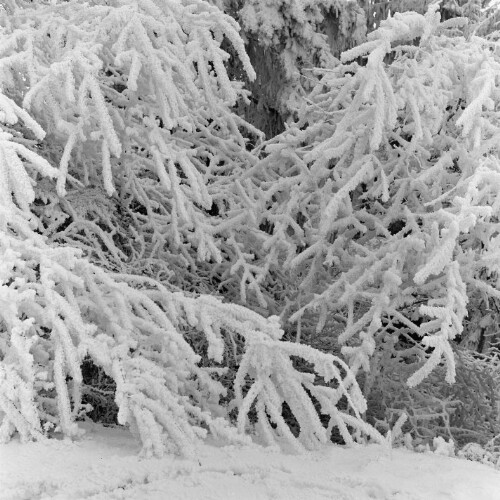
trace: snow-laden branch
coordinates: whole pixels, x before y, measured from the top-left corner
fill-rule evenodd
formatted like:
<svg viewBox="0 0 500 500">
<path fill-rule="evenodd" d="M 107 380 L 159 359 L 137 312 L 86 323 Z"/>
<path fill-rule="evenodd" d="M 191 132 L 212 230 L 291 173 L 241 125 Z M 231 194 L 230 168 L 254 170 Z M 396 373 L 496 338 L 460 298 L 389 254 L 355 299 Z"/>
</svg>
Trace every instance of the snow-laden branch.
<svg viewBox="0 0 500 500">
<path fill-rule="evenodd" d="M 499 60 L 492 42 L 475 36 L 469 40 L 458 31 L 466 22 L 440 22 L 436 3 L 423 15 L 412 12 L 395 14 L 370 35 L 367 42 L 342 54 L 343 64 L 325 72 L 297 121 L 279 136 L 265 144 L 263 159 L 251 170 L 252 185 L 247 187 L 250 197 L 261 197 L 258 222 L 269 229 L 257 233 L 265 249 L 274 249 L 253 264 L 257 269 L 285 272 L 291 289 L 283 317 L 295 322 L 316 322 L 316 334 L 331 334 L 344 346 L 354 371 L 372 369 L 371 381 L 381 369 L 382 351 L 405 350 L 408 341 L 407 361 L 416 371 L 408 382 L 414 386 L 443 362 L 447 368 L 446 381 L 456 380 L 452 341 L 464 334 L 463 325 L 480 275 L 488 277 L 482 288 L 491 297 L 497 297 L 499 200 L 498 196 L 499 84 L 500 79 Z M 351 60 L 366 56 L 366 65 L 361 66 Z"/>
</svg>

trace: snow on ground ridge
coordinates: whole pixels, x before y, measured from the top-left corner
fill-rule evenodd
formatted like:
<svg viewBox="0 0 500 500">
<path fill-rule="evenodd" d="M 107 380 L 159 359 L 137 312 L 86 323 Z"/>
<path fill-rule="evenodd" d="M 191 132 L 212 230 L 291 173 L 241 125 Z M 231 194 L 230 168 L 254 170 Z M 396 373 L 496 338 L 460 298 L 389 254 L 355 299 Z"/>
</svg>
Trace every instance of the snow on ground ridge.
<svg viewBox="0 0 500 500">
<path fill-rule="evenodd" d="M 92 424 L 86 426 L 87 432 L 80 442 L 51 440 L 45 442 L 22 444 L 16 441 L 0 446 L 0 500 L 65 500 L 74 499 L 197 500 L 204 499 L 223 500 L 227 499 L 250 500 L 271 499 L 302 500 L 328 499 L 351 500 L 378 499 L 421 500 L 495 500 L 500 499 L 500 472 L 484 465 L 430 453 L 420 454 L 401 449 L 389 450 L 377 445 L 349 449 L 339 446 L 329 445 L 318 451 L 297 455 L 287 455 L 274 448 L 263 448 L 257 445 L 238 446 L 221 446 L 208 442 L 200 447 L 197 458 L 191 461 L 168 455 L 162 459 L 142 459 L 137 456 L 138 447 L 130 434 L 124 430 L 107 428 Z"/>
</svg>

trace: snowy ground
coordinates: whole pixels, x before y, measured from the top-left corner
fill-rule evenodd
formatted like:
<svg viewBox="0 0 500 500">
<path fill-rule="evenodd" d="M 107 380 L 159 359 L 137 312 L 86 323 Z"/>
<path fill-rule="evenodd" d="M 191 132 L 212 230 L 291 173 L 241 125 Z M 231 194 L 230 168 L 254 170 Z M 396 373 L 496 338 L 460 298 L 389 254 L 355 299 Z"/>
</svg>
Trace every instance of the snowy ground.
<svg viewBox="0 0 500 500">
<path fill-rule="evenodd" d="M 195 462 L 172 457 L 160 459 L 138 459 L 137 445 L 126 431 L 87 425 L 87 434 L 78 442 L 52 440 L 48 442 L 23 445 L 16 441 L 0 446 L 0 500 L 23 499 L 131 499 L 164 500 L 217 499 L 256 500 L 261 499 L 312 500 L 316 499 L 355 500 L 372 499 L 431 500 L 435 499 L 500 500 L 500 471 L 472 462 L 428 453 L 419 454 L 399 449 L 389 451 L 377 445 L 348 449 L 334 445 L 301 456 L 285 455 L 276 450 L 254 446 L 246 447 L 203 445 Z"/>
</svg>

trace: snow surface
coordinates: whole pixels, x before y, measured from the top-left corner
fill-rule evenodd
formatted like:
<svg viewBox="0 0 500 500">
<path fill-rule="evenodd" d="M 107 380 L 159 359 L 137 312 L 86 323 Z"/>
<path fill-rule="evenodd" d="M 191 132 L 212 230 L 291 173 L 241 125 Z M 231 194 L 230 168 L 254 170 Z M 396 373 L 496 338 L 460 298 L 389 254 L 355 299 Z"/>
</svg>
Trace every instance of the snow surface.
<svg viewBox="0 0 500 500">
<path fill-rule="evenodd" d="M 145 499 L 149 500 L 232 499 L 242 500 L 277 499 L 296 500 L 333 499 L 339 500 L 388 499 L 415 500 L 420 499 L 493 500 L 500 499 L 500 471 L 477 463 L 430 453 L 419 454 L 403 449 L 388 450 L 379 445 L 373 445 L 351 449 L 333 445 L 325 446 L 322 450 L 299 455 L 287 455 L 273 448 L 264 448 L 257 445 L 245 446 L 221 446 L 208 442 L 200 447 L 197 460 L 191 461 L 169 456 L 162 459 L 142 459 L 137 456 L 138 445 L 127 431 L 115 428 L 106 428 L 92 424 L 85 424 L 86 433 L 80 441 L 60 440 L 23 444 L 16 441 L 0 446 L 0 500 L 25 499 Z"/>
</svg>

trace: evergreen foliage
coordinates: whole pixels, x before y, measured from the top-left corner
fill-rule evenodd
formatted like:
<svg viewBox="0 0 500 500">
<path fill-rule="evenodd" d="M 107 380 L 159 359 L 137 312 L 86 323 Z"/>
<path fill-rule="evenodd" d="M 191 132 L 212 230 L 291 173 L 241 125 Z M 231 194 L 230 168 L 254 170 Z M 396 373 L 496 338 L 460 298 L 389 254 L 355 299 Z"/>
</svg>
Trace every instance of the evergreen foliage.
<svg viewBox="0 0 500 500">
<path fill-rule="evenodd" d="M 224 64 L 229 55 L 220 47 L 228 39 L 250 79 L 255 78 L 234 20 L 204 1 L 114 1 L 29 3 L 10 1 L 1 15 L 0 68 L 0 172 L 1 284 L 0 333 L 0 439 L 5 442 L 17 432 L 23 441 L 58 433 L 71 438 L 80 434 L 77 422 L 87 408 L 82 403 L 82 365 L 90 360 L 114 380 L 119 424 L 127 425 L 141 439 L 144 454 L 160 456 L 169 450 L 193 457 L 197 440 L 208 433 L 237 442 L 245 439 L 250 411 L 256 412 L 255 426 L 267 443 L 287 443 L 297 450 L 326 442 L 335 426 L 349 443 L 353 431 L 384 439 L 361 419 L 367 407 L 353 374 L 342 360 L 301 345 L 279 342 L 283 333 L 276 317 L 267 317 L 208 295 L 189 295 L 189 290 L 202 291 L 197 272 L 217 263 L 231 275 L 242 269 L 241 283 L 257 289 L 249 261 L 248 242 L 237 235 L 247 216 L 244 207 L 244 190 L 234 174 L 256 162 L 253 154 L 248 152 L 246 135 L 261 135 L 230 110 L 237 100 L 247 97 L 239 82 L 230 82 Z M 224 374 L 225 342 L 235 344 L 237 337 L 244 347 L 234 379 L 231 402 L 222 403 L 227 390 L 217 378 Z M 206 367 L 187 340 L 190 331 L 199 331 L 205 338 L 205 358 L 213 363 Z M 293 436 L 281 415 L 284 403 L 293 411 L 301 431 Z M 304 358 L 313 369 L 303 374 L 293 366 L 292 358 Z M 310 397 L 319 402 L 322 413 L 329 416 L 329 425 L 324 427 Z M 232 426 L 228 413 L 234 408 L 238 412 L 237 427 Z M 336 403 L 346 397 L 348 412 L 337 409 Z M 327 383 L 317 387 L 314 372 Z"/>
<path fill-rule="evenodd" d="M 410 387 L 416 387 L 438 367 L 444 366 L 446 383 L 456 382 L 456 343 L 473 345 L 477 339 L 477 323 L 464 330 L 468 313 L 488 309 L 488 320 L 481 325 L 498 324 L 498 260 L 499 176 L 498 143 L 499 69 L 498 48 L 495 41 L 470 34 L 467 18 L 457 18 L 441 22 L 436 3 L 423 15 L 412 12 L 394 15 L 368 36 L 368 41 L 342 54 L 342 64 L 324 72 L 321 80 L 310 95 L 296 122 L 264 146 L 264 158 L 246 175 L 254 180 L 255 214 L 261 214 L 260 225 L 269 229 L 259 233 L 265 251 L 261 268 L 279 269 L 289 284 L 281 318 L 297 323 L 298 336 L 316 326 L 316 336 L 326 329 L 337 339 L 354 372 L 363 371 L 365 396 L 378 387 L 389 399 L 394 393 L 392 382 L 401 383 L 401 373 Z M 498 432 L 497 390 L 488 404 L 496 414 L 496 422 L 491 432 Z M 355 61 L 365 58 L 363 66 Z"/>
<path fill-rule="evenodd" d="M 346 444 L 371 440 L 389 444 L 410 436 L 425 443 L 440 435 L 462 444 L 472 440 L 493 450 L 500 430 L 498 342 L 500 173 L 499 151 L 500 63 L 497 37 L 488 23 L 459 18 L 441 21 L 436 3 L 424 13 L 395 14 L 364 39 L 364 19 L 356 5 L 333 2 L 207 2 L 203 0 L 112 0 L 31 2 L 8 0 L 0 13 L 0 441 L 39 439 L 59 433 L 79 437 L 78 423 L 91 409 L 93 369 L 104 376 L 108 396 L 113 395 L 117 421 L 137 435 L 147 456 L 173 452 L 194 457 L 197 442 L 209 433 L 233 443 L 255 438 L 298 451 L 319 446 L 335 435 Z M 269 92 L 288 119 L 286 130 L 263 144 L 263 132 L 243 119 L 241 111 L 251 97 L 241 80 L 257 79 L 238 24 L 223 8 L 240 19 L 248 39 L 262 49 L 283 48 L 279 61 L 283 87 Z M 339 43 L 351 47 L 338 59 L 330 52 L 341 27 L 345 35 L 354 18 L 357 32 Z"/>
</svg>

